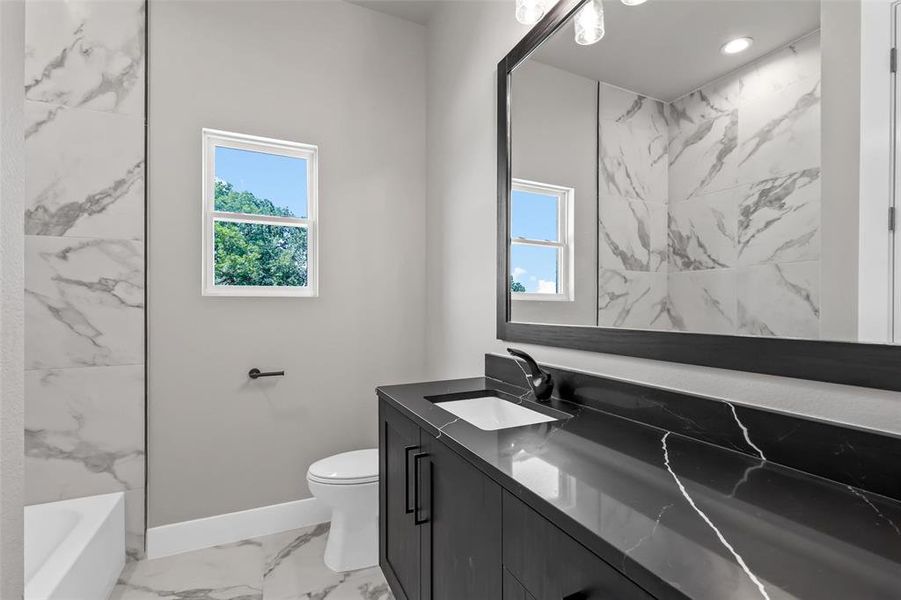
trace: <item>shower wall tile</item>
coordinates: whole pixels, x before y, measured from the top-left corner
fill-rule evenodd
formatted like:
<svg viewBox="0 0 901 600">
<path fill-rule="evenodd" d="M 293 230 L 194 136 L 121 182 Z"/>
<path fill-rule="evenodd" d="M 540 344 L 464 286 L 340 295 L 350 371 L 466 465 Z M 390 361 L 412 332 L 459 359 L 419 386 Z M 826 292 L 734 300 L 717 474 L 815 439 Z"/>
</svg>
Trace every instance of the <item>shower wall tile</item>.
<svg viewBox="0 0 901 600">
<path fill-rule="evenodd" d="M 126 240 L 69 238 L 41 236 L 26 236 L 25 260 L 26 280 L 26 369 L 135 364 L 143 364 L 144 308 L 143 243 Z"/>
<path fill-rule="evenodd" d="M 740 74 L 741 98 L 745 101 L 762 96 L 768 97 L 780 94 L 785 88 L 802 82 L 807 84 L 820 80 L 821 71 L 820 32 L 817 31 L 798 40 L 783 49 L 764 58 L 743 69 Z"/>
<path fill-rule="evenodd" d="M 819 260 L 793 263 L 760 265 L 738 269 L 738 316 L 739 334 L 815 339 L 819 337 L 819 296 L 820 266 Z"/>
<path fill-rule="evenodd" d="M 737 167 L 738 163 L 736 150 L 738 145 L 739 111 L 733 110 L 723 115 L 707 121 L 671 123 L 668 153 L 669 170 L 668 175 L 668 197 L 671 204 L 703 194 L 730 188 L 737 185 L 738 179 Z"/>
<path fill-rule="evenodd" d="M 738 131 L 739 181 L 751 182 L 812 168 L 817 168 L 821 165 L 820 148 L 820 83 L 818 79 L 797 82 L 785 88 L 778 93 L 746 99 L 742 98 Z"/>
<path fill-rule="evenodd" d="M 127 490 L 124 495 L 125 505 L 125 513 L 126 551 L 128 560 L 133 561 L 142 559 L 145 554 L 145 525 L 146 521 L 145 510 L 145 488 Z"/>
<path fill-rule="evenodd" d="M 599 202 L 599 263 L 601 267 L 635 271 L 657 271 L 665 264 L 666 246 L 666 209 L 665 205 L 614 197 L 600 197 Z"/>
<path fill-rule="evenodd" d="M 737 319 L 736 290 L 736 272 L 731 269 L 715 269 L 717 270 L 673 272 L 668 275 L 668 288 L 670 307 L 675 329 L 698 333 L 720 333 L 727 334 L 735 332 Z"/>
<path fill-rule="evenodd" d="M 670 329 L 672 325 L 670 318 L 667 301 L 666 273 L 642 272 L 601 269 L 599 273 L 599 294 L 598 325 L 602 327 L 619 327 L 641 329 Z"/>
<path fill-rule="evenodd" d="M 144 127 L 142 117 L 89 110 L 67 108 L 40 102 L 26 101 L 26 176 L 27 196 L 25 227 L 27 234 L 38 235 L 142 239 L 144 226 Z"/>
<path fill-rule="evenodd" d="M 742 188 L 739 204 L 738 237 L 738 264 L 745 265 L 764 263 L 777 263 L 819 259 L 820 253 L 820 168 L 811 168 L 784 176 L 764 180 Z"/>
<path fill-rule="evenodd" d="M 605 121 L 600 123 L 600 152 L 601 194 L 653 202 L 663 203 L 666 199 L 666 135 L 656 135 L 648 130 L 637 130 L 627 125 L 611 121 Z"/>
<path fill-rule="evenodd" d="M 713 82 L 706 86 L 672 102 L 668 106 L 668 121 L 672 127 L 678 130 L 682 128 L 690 128 L 692 125 L 728 116 L 738 108 L 740 87 L 738 78 L 727 77 Z"/>
<path fill-rule="evenodd" d="M 737 248 L 736 244 L 738 220 L 738 189 L 733 189 L 701 196 L 694 199 L 672 204 L 669 208 L 668 234 L 669 240 L 669 270 L 674 271 L 716 269 L 728 268 L 735 265 Z"/>
<path fill-rule="evenodd" d="M 25 78 L 27 99 L 73 107 L 79 107 L 144 116 L 144 87 L 146 14 L 143 0 L 80 0 L 54 1 L 30 0 L 26 4 L 26 27 Z"/>
<path fill-rule="evenodd" d="M 34 370 L 26 371 L 26 498 L 29 503 L 47 502 L 101 493 L 144 488 L 144 367 L 132 366 Z"/>
<path fill-rule="evenodd" d="M 599 91 L 599 121 L 610 121 L 625 125 L 636 131 L 648 131 L 650 139 L 668 135 L 668 130 L 666 112 L 666 105 L 661 101 L 650 98 L 613 86 L 601 83 Z"/>
</svg>

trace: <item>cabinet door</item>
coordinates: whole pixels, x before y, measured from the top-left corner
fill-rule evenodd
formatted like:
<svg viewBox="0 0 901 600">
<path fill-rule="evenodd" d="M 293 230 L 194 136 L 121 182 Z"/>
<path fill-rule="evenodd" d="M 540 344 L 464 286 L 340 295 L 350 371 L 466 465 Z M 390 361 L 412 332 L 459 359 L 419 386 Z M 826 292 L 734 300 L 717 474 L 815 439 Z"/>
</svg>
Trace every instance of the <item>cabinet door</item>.
<svg viewBox="0 0 901 600">
<path fill-rule="evenodd" d="M 398 600 L 420 600 L 420 559 L 421 553 L 420 528 L 415 525 L 413 505 L 414 487 L 413 461 L 415 456 L 422 453 L 420 445 L 420 430 L 417 425 L 389 406 L 383 401 L 379 401 L 380 428 L 379 439 L 380 483 L 379 490 L 379 527 L 380 565 Z"/>
<path fill-rule="evenodd" d="M 423 445 L 430 455 L 419 470 L 422 508 L 417 517 L 422 522 L 422 596 L 423 600 L 502 600 L 501 529 L 502 490 L 499 486 L 437 439 L 422 432 Z"/>
<path fill-rule="evenodd" d="M 503 566 L 536 600 L 652 600 L 651 596 L 636 584 L 515 497 L 505 492 L 503 502 Z"/>
</svg>

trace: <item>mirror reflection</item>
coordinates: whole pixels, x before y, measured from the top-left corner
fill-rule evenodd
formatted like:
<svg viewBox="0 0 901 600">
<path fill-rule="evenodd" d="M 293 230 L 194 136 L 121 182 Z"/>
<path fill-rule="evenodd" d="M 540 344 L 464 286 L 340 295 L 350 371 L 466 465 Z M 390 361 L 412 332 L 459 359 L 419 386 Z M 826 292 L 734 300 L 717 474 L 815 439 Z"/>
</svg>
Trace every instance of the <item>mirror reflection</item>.
<svg viewBox="0 0 901 600">
<path fill-rule="evenodd" d="M 891 202 L 891 83 L 886 50 L 879 48 L 881 72 L 868 74 L 867 43 L 859 25 L 844 17 L 844 2 L 814 1 L 655 0 L 638 5 L 611 0 L 600 2 L 603 38 L 584 46 L 572 20 L 511 73 L 510 289 L 513 321 L 740 335 L 891 342 L 893 260 L 888 218 Z"/>
</svg>

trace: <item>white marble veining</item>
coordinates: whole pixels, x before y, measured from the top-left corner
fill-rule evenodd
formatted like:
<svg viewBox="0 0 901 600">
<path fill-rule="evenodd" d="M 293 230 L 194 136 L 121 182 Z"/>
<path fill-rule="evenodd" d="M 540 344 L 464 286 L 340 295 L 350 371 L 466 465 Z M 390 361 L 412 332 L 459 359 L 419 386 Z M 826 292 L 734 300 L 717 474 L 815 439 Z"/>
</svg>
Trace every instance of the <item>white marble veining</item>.
<svg viewBox="0 0 901 600">
<path fill-rule="evenodd" d="M 666 207 L 663 205 L 615 197 L 600 197 L 599 202 L 598 257 L 599 265 L 606 268 L 637 271 L 657 271 L 665 261 L 666 251 Z"/>
<path fill-rule="evenodd" d="M 673 324 L 667 300 L 667 292 L 666 273 L 653 272 L 620 271 L 602 268 L 599 273 L 599 292 L 598 325 L 602 327 L 620 327 L 642 329 L 670 329 Z"/>
<path fill-rule="evenodd" d="M 26 44 L 25 79 L 27 99 L 73 107 L 80 107 L 138 115 L 144 114 L 145 16 L 143 0 L 81 0 L 51 1 L 31 0 L 26 3 Z"/>
<path fill-rule="evenodd" d="M 712 120 L 723 116 L 727 116 L 733 111 L 738 108 L 740 83 L 738 78 L 728 76 L 715 81 L 672 102 L 667 107 L 668 120 L 672 127 L 679 129 L 688 125 Z"/>
<path fill-rule="evenodd" d="M 738 194 L 736 189 L 712 193 L 670 205 L 668 226 L 669 246 L 669 267 L 670 271 L 717 269 L 729 268 L 735 265 L 737 252 Z"/>
<path fill-rule="evenodd" d="M 138 241 L 26 236 L 26 369 L 135 364 L 143 364 L 144 304 L 143 245 Z"/>
<path fill-rule="evenodd" d="M 109 600 L 394 600 L 379 567 L 343 573 L 334 573 L 323 564 L 323 556 L 329 525 L 321 525 L 162 558 L 128 563 Z"/>
<path fill-rule="evenodd" d="M 736 275 L 733 269 L 716 269 L 718 270 L 671 272 L 668 276 L 668 288 L 671 313 L 674 317 L 675 329 L 699 333 L 735 333 L 737 320 L 736 289 Z"/>
<path fill-rule="evenodd" d="M 702 194 L 733 187 L 737 184 L 738 178 L 737 167 L 738 159 L 736 150 L 738 145 L 739 113 L 737 109 L 707 121 L 673 123 L 670 130 L 668 157 L 668 190 L 670 203 L 677 202 Z"/>
<path fill-rule="evenodd" d="M 634 93 L 605 83 L 600 83 L 599 92 L 599 117 L 601 121 L 610 121 L 625 125 L 636 131 L 645 131 L 650 133 L 648 140 L 667 135 L 667 127 L 666 105 L 661 101 Z"/>
<path fill-rule="evenodd" d="M 740 189 L 738 232 L 738 265 L 791 262 L 818 259 L 820 255 L 820 171 L 817 167 L 779 177 L 760 181 Z"/>
<path fill-rule="evenodd" d="M 667 178 L 667 135 L 665 130 L 657 131 L 633 122 L 630 118 L 625 122 L 606 120 L 600 121 L 599 129 L 600 173 L 600 195 L 641 200 L 648 202 L 665 203 L 667 194 L 666 184 Z"/>
<path fill-rule="evenodd" d="M 26 175 L 27 197 L 25 217 L 26 234 L 40 235 L 142 239 L 144 231 L 144 128 L 142 117 L 89 110 L 72 109 L 39 102 L 26 101 Z"/>
<path fill-rule="evenodd" d="M 772 264 L 737 269 L 738 307 L 738 317 L 739 333 L 743 334 L 814 339 L 819 338 L 819 296 L 820 264 L 818 260 L 792 263 Z"/>
<path fill-rule="evenodd" d="M 771 600 L 767 590 L 763 583 L 748 566 L 744 559 L 736 550 L 710 518 L 697 504 L 671 465 L 667 442 L 670 432 L 666 432 L 662 438 L 662 447 L 665 467 L 673 478 L 683 497 L 691 507 L 713 531 L 719 541 L 730 553 L 744 572 L 753 583 L 759 592 L 760 596 L 766 600 Z"/>
<path fill-rule="evenodd" d="M 799 83 L 809 83 L 819 80 L 821 72 L 820 31 L 815 31 L 790 44 L 784 48 L 753 63 L 740 72 L 741 101 L 750 101 L 757 97 L 779 95 L 786 87 Z"/>
</svg>

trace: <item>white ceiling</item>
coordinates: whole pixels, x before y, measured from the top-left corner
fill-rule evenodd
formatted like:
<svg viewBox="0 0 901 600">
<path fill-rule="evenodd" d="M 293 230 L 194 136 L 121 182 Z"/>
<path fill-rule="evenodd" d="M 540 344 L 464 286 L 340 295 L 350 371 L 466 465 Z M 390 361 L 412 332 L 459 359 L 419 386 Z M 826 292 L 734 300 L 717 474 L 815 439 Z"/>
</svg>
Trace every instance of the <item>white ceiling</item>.
<svg viewBox="0 0 901 600">
<path fill-rule="evenodd" d="M 571 22 L 544 44 L 531 58 L 571 72 L 665 101 L 671 101 L 737 68 L 819 28 L 820 0 L 650 0 L 639 6 L 629 7 L 616 0 L 605 0 L 606 36 L 593 46 L 579 46 L 574 41 Z M 720 53 L 721 44 L 740 36 L 752 36 L 756 42 L 750 49 L 737 55 L 725 56 Z"/>
<path fill-rule="evenodd" d="M 441 0 L 347 0 L 351 3 L 414 22 L 422 25 L 426 25 L 437 5 Z"/>
</svg>

